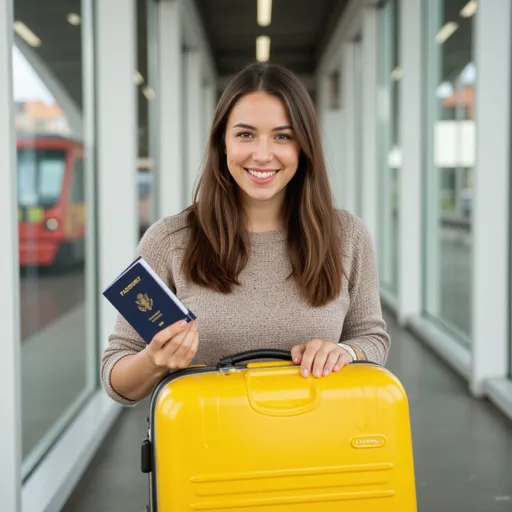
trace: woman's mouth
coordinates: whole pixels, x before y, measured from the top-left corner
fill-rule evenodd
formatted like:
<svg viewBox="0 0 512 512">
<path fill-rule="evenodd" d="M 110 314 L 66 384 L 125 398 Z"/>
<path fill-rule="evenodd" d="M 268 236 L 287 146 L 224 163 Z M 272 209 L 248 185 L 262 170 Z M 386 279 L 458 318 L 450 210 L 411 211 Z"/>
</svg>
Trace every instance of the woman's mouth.
<svg viewBox="0 0 512 512">
<path fill-rule="evenodd" d="M 268 183 L 273 180 L 278 171 L 274 169 L 265 169 L 243 168 L 248 174 L 249 178 L 253 181 L 259 184 L 263 184 Z"/>
</svg>

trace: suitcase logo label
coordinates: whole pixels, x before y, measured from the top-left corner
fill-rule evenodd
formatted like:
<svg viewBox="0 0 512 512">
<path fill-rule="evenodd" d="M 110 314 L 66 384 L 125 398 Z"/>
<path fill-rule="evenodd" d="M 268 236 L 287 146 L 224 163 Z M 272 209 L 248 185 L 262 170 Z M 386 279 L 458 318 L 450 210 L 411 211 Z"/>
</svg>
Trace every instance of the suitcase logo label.
<svg viewBox="0 0 512 512">
<path fill-rule="evenodd" d="M 385 437 L 381 435 L 375 435 L 377 436 L 372 436 L 356 437 L 351 439 L 351 445 L 355 448 L 378 448 L 384 446 L 385 442 Z"/>
</svg>

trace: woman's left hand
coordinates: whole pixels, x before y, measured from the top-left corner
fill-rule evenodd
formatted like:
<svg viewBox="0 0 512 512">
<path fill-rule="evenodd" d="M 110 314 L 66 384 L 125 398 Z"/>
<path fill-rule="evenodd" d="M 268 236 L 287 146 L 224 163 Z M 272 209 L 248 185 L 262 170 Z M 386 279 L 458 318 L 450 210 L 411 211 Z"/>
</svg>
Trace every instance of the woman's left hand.
<svg viewBox="0 0 512 512">
<path fill-rule="evenodd" d="M 311 374 L 316 377 L 327 376 L 333 371 L 337 372 L 347 364 L 349 364 L 353 361 L 352 357 L 345 349 L 334 343 L 317 339 L 313 339 L 304 344 L 296 345 L 291 349 L 291 354 L 293 362 L 301 365 L 301 373 L 303 377 L 307 377 Z"/>
</svg>

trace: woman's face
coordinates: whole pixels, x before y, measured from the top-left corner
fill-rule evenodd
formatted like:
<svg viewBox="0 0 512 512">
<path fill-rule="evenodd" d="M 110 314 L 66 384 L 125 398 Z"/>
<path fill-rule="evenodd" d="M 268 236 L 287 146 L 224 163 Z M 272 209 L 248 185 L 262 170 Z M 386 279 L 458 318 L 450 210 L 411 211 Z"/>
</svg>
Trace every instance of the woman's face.
<svg viewBox="0 0 512 512">
<path fill-rule="evenodd" d="M 238 100 L 228 117 L 225 136 L 227 164 L 230 173 L 244 194 L 247 201 L 270 201 L 279 203 L 283 202 L 286 186 L 297 171 L 300 149 L 292 130 L 285 106 L 280 99 L 267 93 L 258 91 L 244 96 Z"/>
</svg>

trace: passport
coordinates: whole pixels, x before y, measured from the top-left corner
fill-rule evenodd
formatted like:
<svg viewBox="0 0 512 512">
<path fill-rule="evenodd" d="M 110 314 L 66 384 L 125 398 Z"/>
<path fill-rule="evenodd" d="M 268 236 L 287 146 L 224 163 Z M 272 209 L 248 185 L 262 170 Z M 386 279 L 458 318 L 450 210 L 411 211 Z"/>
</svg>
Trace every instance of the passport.
<svg viewBox="0 0 512 512">
<path fill-rule="evenodd" d="M 170 325 L 181 320 L 190 322 L 196 318 L 195 314 L 189 310 L 161 279 L 143 257 L 138 257 L 103 291 L 103 295 L 148 344 L 158 332 Z"/>
</svg>

